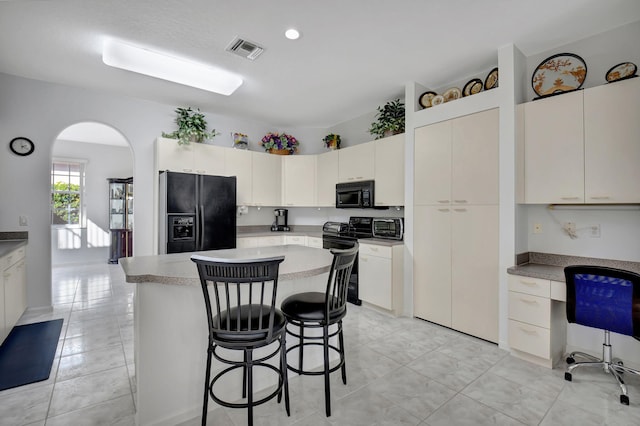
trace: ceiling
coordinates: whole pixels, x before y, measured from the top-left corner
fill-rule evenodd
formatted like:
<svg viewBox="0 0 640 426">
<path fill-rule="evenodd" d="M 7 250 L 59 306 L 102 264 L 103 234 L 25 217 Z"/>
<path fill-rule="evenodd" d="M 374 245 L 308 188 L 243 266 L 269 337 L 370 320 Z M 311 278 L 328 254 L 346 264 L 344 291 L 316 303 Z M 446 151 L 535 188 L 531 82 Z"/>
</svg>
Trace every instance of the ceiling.
<svg viewBox="0 0 640 426">
<path fill-rule="evenodd" d="M 513 42 L 527 57 L 640 19 L 640 0 L 481 0 L 271 0 L 135 0 L 67 0 L 23 1 L 0 1 L 0 72 L 40 80 L 98 90 L 179 106 L 193 106 L 207 112 L 247 118 L 282 127 L 328 127 L 370 112 L 388 100 L 403 96 L 405 82 L 416 81 L 430 88 L 439 88 L 490 69 L 497 64 L 497 48 Z M 108 37 L 220 67 L 243 76 L 244 84 L 230 96 L 219 95 L 106 66 L 101 60 L 101 46 Z M 225 51 L 225 47 L 237 35 L 264 46 L 265 52 L 253 62 Z M 287 40 L 282 33 L 292 26 L 303 34 L 298 41 Z"/>
</svg>

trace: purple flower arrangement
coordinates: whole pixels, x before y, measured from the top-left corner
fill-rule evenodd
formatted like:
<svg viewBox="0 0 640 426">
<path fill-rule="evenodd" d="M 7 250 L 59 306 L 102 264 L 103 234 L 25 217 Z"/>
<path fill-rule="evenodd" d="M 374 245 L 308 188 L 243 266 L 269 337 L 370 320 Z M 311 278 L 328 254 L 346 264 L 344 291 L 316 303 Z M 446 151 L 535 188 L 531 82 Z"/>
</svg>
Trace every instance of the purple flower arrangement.
<svg viewBox="0 0 640 426">
<path fill-rule="evenodd" d="M 262 138 L 260 144 L 264 147 L 265 151 L 276 150 L 288 150 L 291 155 L 298 152 L 299 141 L 294 137 L 288 134 L 284 133 L 273 132 L 269 132 Z"/>
</svg>

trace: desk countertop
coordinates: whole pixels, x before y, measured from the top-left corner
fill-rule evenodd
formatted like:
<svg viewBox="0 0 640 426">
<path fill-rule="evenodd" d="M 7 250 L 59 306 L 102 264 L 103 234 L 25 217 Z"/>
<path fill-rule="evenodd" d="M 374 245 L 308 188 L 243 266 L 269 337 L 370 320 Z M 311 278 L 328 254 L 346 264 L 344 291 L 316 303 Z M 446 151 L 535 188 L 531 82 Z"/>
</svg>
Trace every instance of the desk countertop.
<svg viewBox="0 0 640 426">
<path fill-rule="evenodd" d="M 321 274 L 329 271 L 333 256 L 328 250 L 296 245 L 283 245 L 266 247 L 230 249 L 198 252 L 199 255 L 219 258 L 234 259 L 251 259 L 284 255 L 286 260 L 280 265 L 279 280 L 294 280 Z M 197 268 L 190 258 L 193 253 L 178 253 L 161 255 L 121 258 L 119 262 L 125 273 L 127 282 L 134 283 L 154 283 L 180 285 L 200 285 Z"/>
<path fill-rule="evenodd" d="M 640 273 L 640 262 L 623 261 L 610 259 L 594 258 L 562 255 L 543 253 L 530 252 L 518 257 L 522 257 L 522 262 L 517 265 L 506 269 L 509 274 L 552 280 L 553 281 L 565 282 L 564 267 L 571 265 L 591 265 L 611 267 L 630 271 Z"/>
</svg>

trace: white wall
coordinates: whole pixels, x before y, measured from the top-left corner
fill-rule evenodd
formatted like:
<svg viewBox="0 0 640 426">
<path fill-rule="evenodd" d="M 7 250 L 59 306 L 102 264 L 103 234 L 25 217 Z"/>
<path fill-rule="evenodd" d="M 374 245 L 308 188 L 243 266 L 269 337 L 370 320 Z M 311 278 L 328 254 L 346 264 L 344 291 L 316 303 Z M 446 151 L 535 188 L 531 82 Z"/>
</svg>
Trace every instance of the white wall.
<svg viewBox="0 0 640 426">
<path fill-rule="evenodd" d="M 108 178 L 125 178 L 133 176 L 133 157 L 130 148 L 90 143 L 84 143 L 72 141 L 58 140 L 54 143 L 53 156 L 86 161 L 85 168 L 85 181 L 83 207 L 87 221 L 87 226 L 81 229 L 52 226 L 51 235 L 52 265 L 57 265 L 77 263 L 106 262 L 109 257 L 109 246 L 110 242 L 109 227 Z"/>
<path fill-rule="evenodd" d="M 60 132 L 67 127 L 78 122 L 92 121 L 112 126 L 129 141 L 133 155 L 133 173 L 136 187 L 134 223 L 134 255 L 149 255 L 153 253 L 154 220 L 151 220 L 155 177 L 153 173 L 154 141 L 163 132 L 174 131 L 175 105 L 167 105 L 99 92 L 0 74 L 0 140 L 6 141 L 0 155 L 0 231 L 29 231 L 27 255 L 28 304 L 30 308 L 51 306 L 51 270 L 50 191 L 50 168 L 53 144 Z M 214 128 L 222 134 L 213 140 L 216 145 L 231 146 L 231 132 L 238 131 L 248 134 L 251 150 L 259 150 L 258 140 L 269 131 L 287 131 L 301 140 L 301 153 L 323 152 L 322 137 L 329 132 L 325 129 L 279 129 L 265 123 L 204 112 L 210 128 Z M 36 145 L 35 153 L 27 157 L 18 157 L 10 153 L 7 142 L 17 136 L 29 137 Z M 19 227 L 18 219 L 20 215 L 27 215 L 29 223 L 27 227 Z"/>
</svg>

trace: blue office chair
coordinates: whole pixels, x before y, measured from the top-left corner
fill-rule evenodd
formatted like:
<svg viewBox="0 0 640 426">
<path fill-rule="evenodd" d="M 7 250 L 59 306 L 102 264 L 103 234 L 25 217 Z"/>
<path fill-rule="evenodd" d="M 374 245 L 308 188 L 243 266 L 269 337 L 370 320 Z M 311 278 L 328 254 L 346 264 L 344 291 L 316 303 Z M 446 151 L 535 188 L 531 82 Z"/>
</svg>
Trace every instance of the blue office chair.
<svg viewBox="0 0 640 426">
<path fill-rule="evenodd" d="M 632 272 L 612 268 L 593 266 L 569 266 L 564 269 L 566 281 L 567 296 L 566 309 L 568 322 L 604 330 L 605 334 L 604 339 L 602 359 L 580 352 L 572 352 L 566 360 L 568 365 L 565 375 L 565 380 L 572 381 L 572 371 L 579 367 L 601 367 L 606 372 L 610 373 L 617 381 L 621 389 L 620 402 L 629 406 L 629 399 L 627 393 L 627 388 L 622 378 L 623 372 L 640 375 L 640 371 L 624 366 L 621 360 L 612 357 L 612 348 L 610 344 L 610 332 L 631 336 L 639 340 L 640 328 L 640 275 Z M 587 362 L 575 362 L 575 356 L 585 358 Z"/>
</svg>

